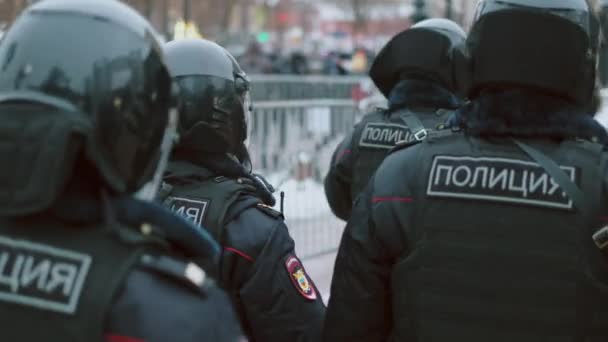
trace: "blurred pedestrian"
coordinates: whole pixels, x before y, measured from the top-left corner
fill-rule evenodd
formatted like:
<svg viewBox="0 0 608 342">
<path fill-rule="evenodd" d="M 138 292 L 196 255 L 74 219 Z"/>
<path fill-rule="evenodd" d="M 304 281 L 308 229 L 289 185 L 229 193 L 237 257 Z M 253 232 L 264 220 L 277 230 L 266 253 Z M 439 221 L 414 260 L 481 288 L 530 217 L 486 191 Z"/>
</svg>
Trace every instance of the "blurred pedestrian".
<svg viewBox="0 0 608 342">
<path fill-rule="evenodd" d="M 272 66 L 269 57 L 264 52 L 260 44 L 256 42 L 252 42 L 247 48 L 244 54 L 240 57 L 239 62 L 246 70 L 253 74 L 263 74 L 271 72 Z"/>
</svg>

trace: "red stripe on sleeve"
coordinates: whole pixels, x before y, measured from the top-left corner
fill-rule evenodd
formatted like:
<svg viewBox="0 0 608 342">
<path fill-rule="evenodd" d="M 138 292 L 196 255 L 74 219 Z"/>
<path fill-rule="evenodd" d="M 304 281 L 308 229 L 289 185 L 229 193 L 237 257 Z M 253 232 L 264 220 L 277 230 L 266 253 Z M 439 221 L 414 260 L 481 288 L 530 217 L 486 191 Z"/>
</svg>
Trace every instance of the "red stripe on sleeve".
<svg viewBox="0 0 608 342">
<path fill-rule="evenodd" d="M 254 260 L 252 257 L 245 253 L 241 251 L 231 247 L 225 247 L 224 249 L 229 252 L 230 252 L 234 253 L 251 262 L 255 261 Z"/>
<path fill-rule="evenodd" d="M 351 154 L 351 150 L 347 149 L 343 150 L 336 158 L 336 161 L 340 161 L 341 159 L 347 155 Z"/>
<path fill-rule="evenodd" d="M 147 342 L 144 340 L 140 339 L 126 336 L 118 335 L 113 335 L 109 334 L 105 336 L 105 341 L 108 342 Z"/>
</svg>

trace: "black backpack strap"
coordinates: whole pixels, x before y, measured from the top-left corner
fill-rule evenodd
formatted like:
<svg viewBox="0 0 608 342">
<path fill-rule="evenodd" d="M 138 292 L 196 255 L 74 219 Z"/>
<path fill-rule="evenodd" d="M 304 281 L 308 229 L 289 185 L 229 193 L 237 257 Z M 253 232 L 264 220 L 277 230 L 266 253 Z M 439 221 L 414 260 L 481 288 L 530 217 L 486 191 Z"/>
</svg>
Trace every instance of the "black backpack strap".
<svg viewBox="0 0 608 342">
<path fill-rule="evenodd" d="M 416 114 L 406 109 L 400 111 L 399 114 L 400 119 L 404 122 L 409 129 L 412 135 L 416 141 L 420 141 L 424 140 L 427 136 L 428 132 L 421 120 L 417 116 Z"/>
<path fill-rule="evenodd" d="M 584 229 L 578 229 L 580 232 L 581 248 L 586 249 L 589 229 L 592 229 L 591 222 L 592 222 L 591 209 L 582 190 L 575 184 L 559 166 L 556 162 L 541 152 L 528 145 L 517 140 L 514 140 L 515 144 L 543 168 L 555 181 L 570 198 L 583 217 Z M 585 342 L 591 326 L 593 326 L 593 319 L 595 303 L 591 295 L 590 290 L 586 284 L 578 284 L 577 289 L 578 295 L 576 321 L 577 331 L 574 341 Z M 588 252 L 583 251 L 585 258 L 581 261 L 586 264 L 582 265 L 588 279 L 595 283 L 598 283 L 589 267 L 590 262 Z"/>
<path fill-rule="evenodd" d="M 574 205 L 585 218 L 585 220 L 589 220 L 589 209 L 591 208 L 588 204 L 584 193 L 579 188 L 562 169 L 558 166 L 556 162 L 541 152 L 528 145 L 517 140 L 514 140 L 515 144 L 521 149 L 544 169 L 566 193 L 570 197 L 574 204 Z"/>
</svg>

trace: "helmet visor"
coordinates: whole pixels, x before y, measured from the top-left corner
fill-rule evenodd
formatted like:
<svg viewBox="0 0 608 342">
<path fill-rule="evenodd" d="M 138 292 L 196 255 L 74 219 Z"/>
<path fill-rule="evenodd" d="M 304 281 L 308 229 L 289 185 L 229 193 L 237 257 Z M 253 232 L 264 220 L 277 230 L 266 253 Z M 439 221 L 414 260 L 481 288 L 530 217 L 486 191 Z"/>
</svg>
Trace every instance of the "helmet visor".
<svg viewBox="0 0 608 342">
<path fill-rule="evenodd" d="M 149 176 L 142 171 L 150 169 L 166 124 L 168 105 L 169 76 L 163 62 L 158 43 L 150 31 L 136 32 L 108 20 L 100 20 L 77 12 L 47 11 L 25 11 L 7 33 L 0 45 L 0 59 L 4 62 L 0 82 L 0 93 L 20 92 L 24 90 L 68 103 L 86 115 L 94 127 L 87 142 L 87 154 L 109 186 L 120 192 L 131 192 L 141 186 Z"/>
<path fill-rule="evenodd" d="M 173 108 L 169 112 L 168 122 L 164 133 L 161 145 L 158 152 L 158 162 L 156 165 L 156 170 L 154 171 L 152 179 L 146 183 L 144 185 L 135 195 L 136 198 L 146 201 L 154 201 L 158 194 L 169 160 L 173 146 L 177 140 L 178 120 L 179 117 L 177 109 Z"/>
<path fill-rule="evenodd" d="M 237 94 L 241 97 L 243 109 L 244 132 L 245 136 L 244 143 L 247 148 L 249 148 L 251 134 L 252 132 L 252 123 L 253 105 L 251 97 L 250 86 L 250 81 L 244 73 L 235 73 L 235 87 Z"/>
<path fill-rule="evenodd" d="M 252 133 L 253 126 L 252 122 L 253 108 L 250 92 L 248 91 L 244 94 L 243 105 L 245 130 L 246 134 L 244 144 L 248 149 L 250 145 L 250 140 Z"/>
</svg>

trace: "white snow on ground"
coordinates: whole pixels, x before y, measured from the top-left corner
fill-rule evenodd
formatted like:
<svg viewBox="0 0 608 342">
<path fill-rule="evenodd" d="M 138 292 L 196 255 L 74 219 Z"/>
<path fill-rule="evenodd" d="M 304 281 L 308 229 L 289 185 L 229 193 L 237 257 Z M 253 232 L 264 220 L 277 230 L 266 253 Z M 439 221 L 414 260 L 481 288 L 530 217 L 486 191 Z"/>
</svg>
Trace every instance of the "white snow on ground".
<svg viewBox="0 0 608 342">
<path fill-rule="evenodd" d="M 595 116 L 596 120 L 600 122 L 604 127 L 608 128 L 608 106 L 604 106 L 606 107 Z"/>
<path fill-rule="evenodd" d="M 302 261 L 307 272 L 316 284 L 323 299 L 327 303 L 329 296 L 334 264 L 338 248 L 344 228 L 346 224 L 332 214 L 325 196 L 323 184 L 311 179 L 299 182 L 292 177 L 292 170 L 284 170 L 273 173 L 261 172 L 276 189 L 275 196 L 277 200 L 276 210 L 280 210 L 280 191 L 286 192 L 284 207 L 286 221 L 285 222 L 296 245 L 296 252 Z M 323 148 L 312 155 L 323 178 L 329 169 L 331 157 L 337 145 L 342 141 L 342 137 L 336 137 Z"/>
<path fill-rule="evenodd" d="M 280 185 L 291 178 L 289 171 L 281 171 L 283 172 L 269 173 L 271 174 L 266 173 L 262 173 L 262 175 L 271 185 L 277 189 L 281 186 Z M 280 191 L 276 190 L 278 191 L 274 194 L 278 201 L 279 198 L 280 192 Z"/>
<path fill-rule="evenodd" d="M 280 192 L 285 191 L 284 213 L 286 218 L 285 222 L 296 245 L 296 252 L 302 261 L 307 272 L 315 283 L 323 299 L 327 305 L 329 297 L 334 264 L 337 250 L 345 224 L 333 215 L 326 200 L 323 185 L 311 179 L 300 182 L 290 177 L 288 172 L 279 172 L 267 175 L 268 181 L 276 187 L 275 195 L 277 202 L 276 209 L 280 211 Z"/>
<path fill-rule="evenodd" d="M 314 180 L 308 179 L 300 182 L 294 179 L 289 179 L 277 188 L 276 195 L 280 196 L 281 191 L 285 192 L 284 211 L 284 215 L 288 220 L 301 219 L 316 217 L 323 214 L 332 213 L 326 200 L 323 185 L 318 183 Z M 278 198 L 276 209 L 279 210 L 280 204 L 280 198 Z"/>
<path fill-rule="evenodd" d="M 603 126 L 608 127 L 608 89 L 603 89 L 601 93 L 602 99 L 602 106 L 600 110 L 595 117 L 597 121 L 599 121 Z"/>
</svg>

